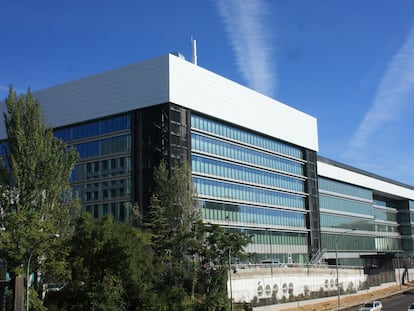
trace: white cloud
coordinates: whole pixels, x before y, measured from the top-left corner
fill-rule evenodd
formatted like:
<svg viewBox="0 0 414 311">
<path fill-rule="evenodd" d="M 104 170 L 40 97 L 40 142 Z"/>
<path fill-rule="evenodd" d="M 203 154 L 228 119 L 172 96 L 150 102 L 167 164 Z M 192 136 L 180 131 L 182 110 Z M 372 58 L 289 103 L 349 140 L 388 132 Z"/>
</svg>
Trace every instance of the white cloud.
<svg viewBox="0 0 414 311">
<path fill-rule="evenodd" d="M 266 26 L 267 22 L 266 15 L 269 11 L 268 5 L 262 0 L 249 1 L 231 0 L 217 0 L 216 2 L 227 33 L 229 37 L 231 46 L 235 53 L 237 66 L 250 88 L 269 96 L 274 97 L 278 82 L 278 79 L 274 69 L 274 65 L 272 61 L 274 57 L 274 52 L 268 36 L 271 32 Z"/>
<path fill-rule="evenodd" d="M 355 154 L 369 144 L 374 135 L 381 131 L 386 126 L 391 124 L 403 116 L 406 111 L 413 104 L 414 96 L 414 27 L 413 27 L 406 41 L 399 50 L 388 65 L 376 93 L 371 107 L 358 127 L 350 143 L 350 154 Z"/>
</svg>

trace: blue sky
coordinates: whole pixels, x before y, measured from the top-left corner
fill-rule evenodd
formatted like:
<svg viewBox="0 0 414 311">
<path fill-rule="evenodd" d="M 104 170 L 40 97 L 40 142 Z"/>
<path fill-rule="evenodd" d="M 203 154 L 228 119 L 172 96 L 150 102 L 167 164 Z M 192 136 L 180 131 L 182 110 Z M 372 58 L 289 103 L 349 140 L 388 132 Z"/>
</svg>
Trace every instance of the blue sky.
<svg viewBox="0 0 414 311">
<path fill-rule="evenodd" d="M 54 1 L 50 0 L 3 0 L 1 4 L 0 99 L 6 98 L 9 83 L 22 93 L 30 86 L 33 91 L 176 51 L 191 59 L 191 35 L 197 40 L 198 65 L 254 89 L 318 118 L 319 155 L 414 186 L 414 18 L 414 1 L 410 0 L 288 0 L 125 0 L 121 1 L 89 0 Z"/>
</svg>

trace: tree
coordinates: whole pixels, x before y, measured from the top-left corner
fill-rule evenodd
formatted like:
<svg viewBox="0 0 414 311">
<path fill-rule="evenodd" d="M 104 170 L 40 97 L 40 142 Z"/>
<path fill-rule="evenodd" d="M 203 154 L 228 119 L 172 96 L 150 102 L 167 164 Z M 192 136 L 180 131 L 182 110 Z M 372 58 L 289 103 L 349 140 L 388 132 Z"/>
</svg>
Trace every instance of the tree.
<svg viewBox="0 0 414 311">
<path fill-rule="evenodd" d="M 156 296 L 154 287 L 156 283 L 154 279 L 157 274 L 157 268 L 153 263 L 153 253 L 150 247 L 150 234 L 144 232 L 140 229 L 129 225 L 116 222 L 110 214 L 99 220 L 92 220 L 90 214 L 84 214 L 79 220 L 76 226 L 76 233 L 70 242 L 71 248 L 69 261 L 72 273 L 70 280 L 61 290 L 48 296 L 46 303 L 50 310 L 139 310 L 162 310 Z"/>
<path fill-rule="evenodd" d="M 213 311 L 228 308 L 229 304 L 227 296 L 227 288 L 228 272 L 230 272 L 233 261 L 246 259 L 249 256 L 244 251 L 245 246 L 251 241 L 251 237 L 240 233 L 236 231 L 229 230 L 214 224 L 207 224 L 202 227 L 200 235 L 203 237 L 199 250 L 199 254 L 201 261 L 198 272 L 198 292 L 203 294 L 201 306 L 199 310 Z"/>
<path fill-rule="evenodd" d="M 228 307 L 227 286 L 229 251 L 235 259 L 245 257 L 244 248 L 251 239 L 235 231 L 226 230 L 216 225 L 203 224 L 201 213 L 193 186 L 189 167 L 185 162 L 181 167 L 175 166 L 169 171 L 164 161 L 154 171 L 155 190 L 152 197 L 147 220 L 147 228 L 151 230 L 152 236 L 152 245 L 156 253 L 161 273 L 158 279 L 159 285 L 155 287 L 160 289 L 159 294 L 168 305 L 167 310 L 222 310 Z"/>
<path fill-rule="evenodd" d="M 185 163 L 180 167 L 176 164 L 170 171 L 163 161 L 154 171 L 154 179 L 155 189 L 151 198 L 151 202 L 146 220 L 146 225 L 153 235 L 152 244 L 157 256 L 158 264 L 161 270 L 161 274 L 158 279 L 159 285 L 159 294 L 165 302 L 169 302 L 168 310 L 193 310 L 191 306 L 192 294 L 196 276 L 194 266 L 194 244 L 196 240 L 196 234 L 194 224 L 201 219 L 188 165 Z"/>
<path fill-rule="evenodd" d="M 79 154 L 74 149 L 67 146 L 53 135 L 52 128 L 46 126 L 39 102 L 34 99 L 29 89 L 26 95 L 18 96 L 11 86 L 5 102 L 7 110 L 4 115 L 7 139 L 4 143 L 0 169 L 0 202 L 2 210 L 2 223 L 6 229 L 1 234 L 1 239 L 0 255 L 7 260 L 9 270 L 16 274 L 23 274 L 27 266 L 29 256 L 32 255 L 30 271 L 42 271 L 43 275 L 55 278 L 65 276 L 67 272 L 65 261 L 68 251 L 63 242 L 73 234 L 73 225 L 78 213 L 80 206 L 79 202 L 72 192 L 69 182 L 71 173 Z M 53 234 L 59 234 L 61 238 L 53 240 L 47 239 Z M 47 260 L 37 260 L 42 258 Z"/>
</svg>

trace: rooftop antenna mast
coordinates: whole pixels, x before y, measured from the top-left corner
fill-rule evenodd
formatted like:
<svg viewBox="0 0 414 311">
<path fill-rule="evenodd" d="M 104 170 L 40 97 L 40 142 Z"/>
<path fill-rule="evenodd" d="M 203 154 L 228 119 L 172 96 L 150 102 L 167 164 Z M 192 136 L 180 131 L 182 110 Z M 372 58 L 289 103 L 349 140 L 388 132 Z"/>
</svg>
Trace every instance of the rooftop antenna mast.
<svg viewBox="0 0 414 311">
<path fill-rule="evenodd" d="M 192 63 L 195 65 L 197 65 L 197 52 L 196 41 L 191 35 L 192 49 Z"/>
</svg>

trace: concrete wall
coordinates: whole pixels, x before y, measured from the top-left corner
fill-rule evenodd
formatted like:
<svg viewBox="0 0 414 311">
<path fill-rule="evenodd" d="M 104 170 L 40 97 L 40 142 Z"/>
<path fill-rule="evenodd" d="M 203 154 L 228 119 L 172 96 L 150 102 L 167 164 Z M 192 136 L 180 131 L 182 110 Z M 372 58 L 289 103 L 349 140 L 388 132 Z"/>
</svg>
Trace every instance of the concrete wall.
<svg viewBox="0 0 414 311">
<path fill-rule="evenodd" d="M 336 270 L 333 268 L 314 268 L 310 269 L 304 268 L 276 267 L 274 268 L 238 269 L 236 273 L 231 272 L 231 294 L 230 291 L 230 282 L 228 282 L 229 296 L 232 296 L 235 302 L 250 302 L 256 297 L 260 299 L 272 298 L 272 294 L 276 295 L 277 300 L 280 301 L 284 298 L 289 299 L 289 287 L 294 296 L 305 295 L 309 295 L 313 292 L 319 293 L 322 288 L 324 292 L 337 290 L 335 283 L 336 277 Z M 362 269 L 339 269 L 339 280 L 344 290 L 348 289 L 357 290 L 363 285 L 366 279 Z"/>
</svg>

